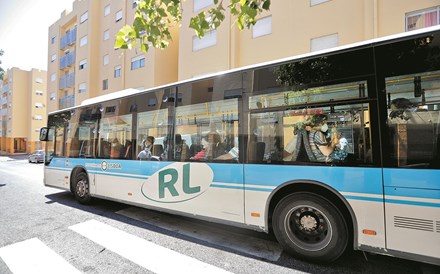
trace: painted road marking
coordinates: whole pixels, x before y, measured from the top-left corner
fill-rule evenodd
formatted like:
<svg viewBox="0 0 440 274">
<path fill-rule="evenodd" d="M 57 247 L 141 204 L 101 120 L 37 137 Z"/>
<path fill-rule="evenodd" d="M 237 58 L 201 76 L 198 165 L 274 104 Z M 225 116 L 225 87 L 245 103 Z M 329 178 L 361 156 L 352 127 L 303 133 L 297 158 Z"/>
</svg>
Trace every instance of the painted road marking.
<svg viewBox="0 0 440 274">
<path fill-rule="evenodd" d="M 38 239 L 36 237 L 31 239 L 27 240 L 0 248 L 0 256 L 9 268 L 14 274 L 29 273 L 50 273 L 57 274 L 61 273 L 66 274 L 77 274 L 81 273 L 55 252 Z"/>
<path fill-rule="evenodd" d="M 120 230 L 95 220 L 90 220 L 85 222 L 74 225 L 68 228 L 74 231 L 96 243 L 129 260 L 156 273 L 230 273 L 230 272 L 195 259 L 166 248 Z"/>
<path fill-rule="evenodd" d="M 136 207 L 130 207 L 115 213 L 150 224 L 168 230 L 174 231 L 180 234 L 202 240 L 216 245 L 225 247 L 246 254 L 274 262 L 278 261 L 282 253 L 282 249 L 277 242 L 264 239 L 258 238 L 240 233 L 233 232 L 212 226 L 203 224 L 199 222 L 198 223 L 180 218 L 172 218 L 157 212 Z"/>
</svg>

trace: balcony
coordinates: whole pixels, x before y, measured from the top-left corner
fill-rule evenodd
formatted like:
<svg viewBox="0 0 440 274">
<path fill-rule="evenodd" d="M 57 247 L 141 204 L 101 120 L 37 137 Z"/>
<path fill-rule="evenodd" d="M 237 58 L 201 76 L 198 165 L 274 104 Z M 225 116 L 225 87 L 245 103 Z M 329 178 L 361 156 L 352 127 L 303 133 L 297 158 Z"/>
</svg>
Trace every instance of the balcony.
<svg viewBox="0 0 440 274">
<path fill-rule="evenodd" d="M 75 73 L 71 73 L 63 76 L 59 79 L 59 89 L 66 89 L 71 87 L 74 86 L 75 82 Z"/>
<path fill-rule="evenodd" d="M 6 84 L 2 86 L 2 94 L 3 94 L 7 92 L 9 88 L 8 89 L 8 84 Z"/>
<path fill-rule="evenodd" d="M 61 97 L 59 100 L 59 109 L 63 109 L 67 108 L 72 107 L 75 105 L 75 95 L 66 95 L 68 96 Z"/>
<path fill-rule="evenodd" d="M 2 105 L 7 104 L 7 100 L 8 102 L 7 97 L 2 97 L 1 102 Z"/>
<path fill-rule="evenodd" d="M 72 52 L 65 55 L 60 58 L 60 68 L 61 70 L 65 68 L 70 66 L 75 63 L 75 52 Z"/>
<path fill-rule="evenodd" d="M 70 45 L 73 45 L 76 41 L 77 33 L 77 29 L 75 28 L 68 31 L 67 31 L 65 35 L 61 37 L 60 42 L 60 48 L 61 50 Z"/>
</svg>

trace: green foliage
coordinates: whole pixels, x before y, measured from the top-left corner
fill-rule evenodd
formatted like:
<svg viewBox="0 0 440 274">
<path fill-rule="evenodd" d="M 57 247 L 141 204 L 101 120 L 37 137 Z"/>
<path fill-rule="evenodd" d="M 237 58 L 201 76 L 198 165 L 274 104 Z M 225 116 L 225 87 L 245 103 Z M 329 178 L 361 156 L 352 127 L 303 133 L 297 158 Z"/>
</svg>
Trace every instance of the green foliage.
<svg viewBox="0 0 440 274">
<path fill-rule="evenodd" d="M 180 26 L 182 18 L 182 0 L 139 0 L 136 9 L 134 21 L 132 26 L 128 25 L 124 26 L 118 33 L 116 37 L 115 48 L 127 49 L 131 49 L 135 47 L 140 43 L 140 48 L 143 52 L 147 52 L 150 47 L 162 49 L 166 48 L 172 39 L 170 31 L 170 28 Z M 234 23 L 242 31 L 244 27 L 249 28 L 256 23 L 258 15 L 264 11 L 270 9 L 270 0 L 231 0 L 228 8 L 235 19 Z M 189 27 L 193 29 L 198 37 L 201 38 L 208 32 L 216 29 L 221 25 L 225 18 L 225 10 L 222 0 L 214 0 L 214 7 L 206 11 L 203 11 L 191 19 Z"/>
<path fill-rule="evenodd" d="M 4 72 L 4 70 L 1 66 L 0 68 L 0 80 L 3 80 Z M 2 50 L 0 50 L 0 58 L 4 53 L 4 51 Z M 0 61 L 0 66 L 2 63 L 0 59 Z"/>
</svg>

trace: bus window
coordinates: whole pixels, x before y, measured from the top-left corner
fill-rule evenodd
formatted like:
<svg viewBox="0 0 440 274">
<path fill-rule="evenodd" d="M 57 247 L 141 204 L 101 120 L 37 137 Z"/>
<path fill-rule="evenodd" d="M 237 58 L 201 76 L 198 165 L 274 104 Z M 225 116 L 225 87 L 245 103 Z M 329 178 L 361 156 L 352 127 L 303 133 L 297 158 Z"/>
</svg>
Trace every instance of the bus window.
<svg viewBox="0 0 440 274">
<path fill-rule="evenodd" d="M 238 150 L 239 144 L 238 140 L 239 120 L 239 102 L 242 92 L 242 83 L 241 74 L 232 76 L 224 76 L 204 81 L 183 85 L 178 89 L 181 95 L 178 100 L 178 105 L 176 109 L 176 117 L 175 130 L 176 136 L 180 136 L 182 143 L 180 144 L 175 140 L 175 148 L 182 147 L 181 151 L 175 151 L 174 156 L 177 161 L 205 161 L 238 162 Z"/>
<path fill-rule="evenodd" d="M 438 167 L 440 162 L 440 71 L 427 72 L 429 73 L 405 75 L 386 78 L 386 89 L 388 97 L 388 119 L 389 135 L 391 146 L 391 158 L 395 166 L 402 167 Z"/>
<path fill-rule="evenodd" d="M 116 159 L 124 158 L 127 148 L 130 149 L 130 142 L 132 138 L 132 115 L 130 114 L 118 116 L 117 115 L 113 115 L 107 110 L 100 121 L 99 132 L 99 140 L 98 144 L 99 152 L 99 157 L 103 158 L 107 158 Z M 108 107 L 105 109 L 109 110 Z"/>
<path fill-rule="evenodd" d="M 65 112 L 59 113 L 53 115 L 49 117 L 48 125 L 49 129 L 49 135 L 54 134 L 53 138 L 50 138 L 48 151 L 49 155 L 51 153 L 50 149 L 53 148 L 53 156 L 62 157 L 66 156 L 66 134 L 69 122 L 71 115 L 70 110 Z"/>
<path fill-rule="evenodd" d="M 248 162 L 254 162 L 295 163 L 293 162 L 312 163 L 353 164 L 369 164 L 372 160 L 369 127 L 369 114 L 368 105 L 357 104 L 305 109 L 301 110 L 288 110 L 273 112 L 267 112 L 251 114 L 250 119 L 250 125 L 248 153 Z"/>
<path fill-rule="evenodd" d="M 150 150 L 151 156 L 149 159 L 166 159 L 166 142 L 164 142 L 168 133 L 168 109 L 160 109 L 158 110 L 148 111 L 146 112 L 138 113 L 137 118 L 137 138 L 138 142 L 136 150 L 136 155 L 140 155 L 141 151 L 145 149 L 147 139 L 149 136 L 154 137 L 154 142 L 151 148 L 147 148 Z"/>
</svg>

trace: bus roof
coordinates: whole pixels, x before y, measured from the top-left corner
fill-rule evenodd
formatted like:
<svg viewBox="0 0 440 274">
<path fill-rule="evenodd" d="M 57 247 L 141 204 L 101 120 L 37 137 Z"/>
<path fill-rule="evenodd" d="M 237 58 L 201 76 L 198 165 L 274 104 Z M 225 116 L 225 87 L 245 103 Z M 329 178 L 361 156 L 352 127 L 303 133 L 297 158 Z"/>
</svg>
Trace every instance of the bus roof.
<svg viewBox="0 0 440 274">
<path fill-rule="evenodd" d="M 79 107 L 88 106 L 111 100 L 148 92 L 160 89 L 170 88 L 182 84 L 189 83 L 212 77 L 224 75 L 236 72 L 245 71 L 260 67 L 263 67 L 291 61 L 303 59 L 321 55 L 350 49 L 383 42 L 425 33 L 440 30 L 440 25 L 435 26 L 412 31 L 395 34 L 378 38 L 363 41 L 332 48 L 307 53 L 283 58 L 236 68 L 215 73 L 212 73 L 163 85 L 141 90 L 130 88 L 91 98 L 85 100 L 78 106 L 55 111 L 48 114 L 51 114 Z"/>
</svg>

